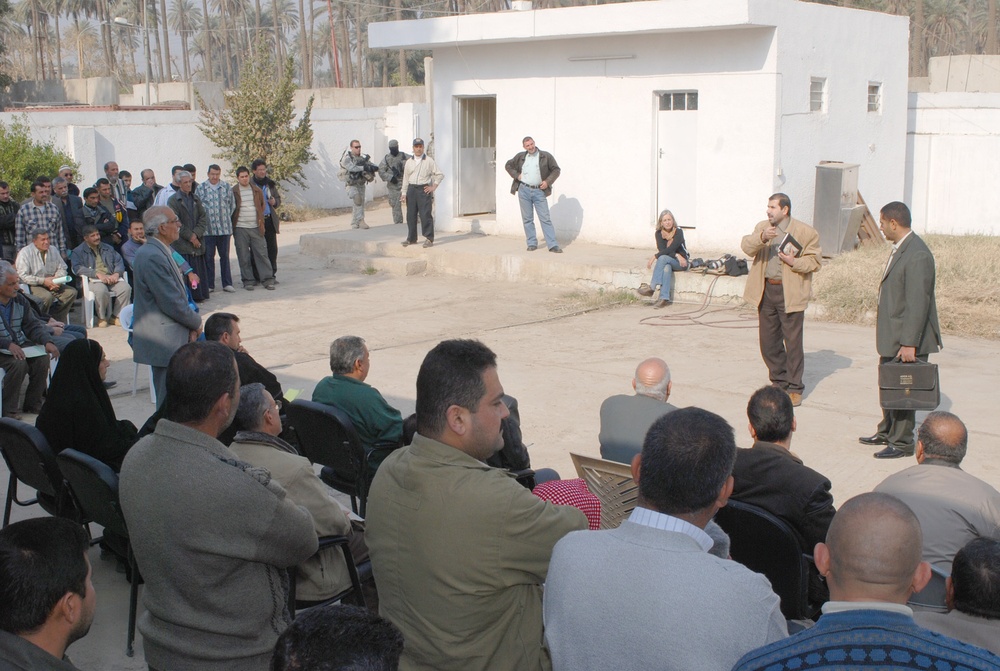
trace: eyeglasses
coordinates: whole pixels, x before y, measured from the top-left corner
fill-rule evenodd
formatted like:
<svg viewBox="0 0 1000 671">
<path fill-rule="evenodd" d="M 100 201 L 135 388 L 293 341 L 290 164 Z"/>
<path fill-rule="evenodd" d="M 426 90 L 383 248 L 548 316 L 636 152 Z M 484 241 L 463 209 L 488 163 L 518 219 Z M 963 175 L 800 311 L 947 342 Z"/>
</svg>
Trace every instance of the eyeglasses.
<svg viewBox="0 0 1000 671">
<path fill-rule="evenodd" d="M 169 224 L 180 224 L 181 222 L 177 217 L 173 219 L 168 220 L 164 223 Z"/>
</svg>

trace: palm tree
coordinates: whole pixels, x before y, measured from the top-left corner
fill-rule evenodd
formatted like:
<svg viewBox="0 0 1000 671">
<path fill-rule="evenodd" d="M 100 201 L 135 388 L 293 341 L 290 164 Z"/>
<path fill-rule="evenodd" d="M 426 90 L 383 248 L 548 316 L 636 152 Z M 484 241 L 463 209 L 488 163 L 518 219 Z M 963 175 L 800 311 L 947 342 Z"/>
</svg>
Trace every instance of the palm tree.
<svg viewBox="0 0 1000 671">
<path fill-rule="evenodd" d="M 202 0 L 202 9 L 204 20 L 202 24 L 202 47 L 204 51 L 203 58 L 205 66 L 203 71 L 206 73 L 207 81 L 213 81 L 212 66 L 212 53 L 210 32 L 209 28 L 210 26 L 208 6 L 207 0 Z"/>
<path fill-rule="evenodd" d="M 169 25 L 168 13 L 166 4 L 166 0 L 159 0 L 160 4 L 160 22 L 162 27 L 163 37 L 162 46 L 163 48 L 164 80 L 168 82 L 172 80 L 168 25 Z"/>
<path fill-rule="evenodd" d="M 168 14 L 168 22 L 173 29 L 180 34 L 183 54 L 183 76 L 185 81 L 190 81 L 192 72 L 188 42 L 189 37 L 194 28 L 200 25 L 201 14 L 194 4 L 193 0 L 174 0 L 171 10 Z"/>
<path fill-rule="evenodd" d="M 66 42 L 75 46 L 78 62 L 77 76 L 83 78 L 89 75 L 85 67 L 89 63 L 85 54 L 96 50 L 98 45 L 98 31 L 91 22 L 77 19 L 70 24 L 65 33 Z"/>
</svg>

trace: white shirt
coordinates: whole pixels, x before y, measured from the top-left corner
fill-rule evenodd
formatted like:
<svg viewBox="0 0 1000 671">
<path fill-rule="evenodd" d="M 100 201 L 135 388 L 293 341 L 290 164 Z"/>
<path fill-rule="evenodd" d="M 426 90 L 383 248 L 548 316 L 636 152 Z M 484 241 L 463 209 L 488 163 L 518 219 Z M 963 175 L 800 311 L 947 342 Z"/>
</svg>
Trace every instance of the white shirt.
<svg viewBox="0 0 1000 671">
<path fill-rule="evenodd" d="M 715 545 L 713 539 L 700 528 L 684 520 L 649 509 L 637 506 L 632 512 L 629 518 L 630 522 L 666 531 L 671 531 L 685 534 L 694 539 L 706 553 Z"/>
<path fill-rule="evenodd" d="M 521 171 L 521 176 L 520 181 L 528 185 L 538 187 L 543 179 L 540 174 L 539 161 L 540 152 L 536 150 L 534 154 L 527 153 Z"/>
</svg>

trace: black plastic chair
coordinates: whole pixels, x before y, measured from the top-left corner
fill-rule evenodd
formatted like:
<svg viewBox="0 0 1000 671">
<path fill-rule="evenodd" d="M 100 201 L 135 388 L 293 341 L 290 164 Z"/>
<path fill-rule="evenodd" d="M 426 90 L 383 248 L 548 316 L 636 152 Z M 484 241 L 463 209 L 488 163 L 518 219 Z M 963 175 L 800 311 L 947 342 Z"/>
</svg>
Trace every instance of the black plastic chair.
<svg viewBox="0 0 1000 671">
<path fill-rule="evenodd" d="M 368 466 L 369 453 L 365 450 L 351 421 L 342 410 L 334 406 L 298 399 L 287 405 L 287 412 L 291 425 L 295 427 L 302 454 L 313 463 L 323 466 L 320 477 L 328 486 L 350 496 L 353 511 L 364 518 L 371 476 Z"/>
<path fill-rule="evenodd" d="M 56 457 L 60 468 L 80 509 L 94 522 L 104 527 L 106 536 L 114 535 L 125 541 L 125 558 L 129 568 L 130 592 L 129 615 L 127 633 L 126 654 L 131 658 L 134 654 L 134 643 L 137 608 L 138 588 L 141 579 L 135 557 L 128 538 L 128 531 L 119 500 L 119 479 L 117 474 L 107 465 L 90 456 L 67 448 Z"/>
<path fill-rule="evenodd" d="M 298 567 L 289 567 L 288 609 L 292 620 L 296 617 L 297 611 L 301 611 L 316 607 L 321 607 L 332 603 L 349 600 L 359 607 L 367 607 L 361 584 L 362 578 L 369 579 L 372 572 L 370 559 L 362 562 L 361 566 L 356 566 L 349 545 L 347 536 L 327 536 L 319 538 L 318 552 L 322 552 L 328 548 L 339 546 L 342 550 L 350 578 L 351 586 L 330 598 L 319 601 L 299 602 L 296 598 L 296 584 L 298 573 Z"/>
<path fill-rule="evenodd" d="M 928 612 L 947 613 L 948 609 L 946 602 L 946 581 L 949 575 L 932 565 L 932 574 L 929 583 L 919 592 L 912 594 L 906 604 L 915 610 Z"/>
<path fill-rule="evenodd" d="M 811 620 L 818 610 L 808 601 L 809 573 L 813 558 L 803 552 L 802 544 L 796 532 L 784 521 L 759 507 L 730 499 L 727 505 L 716 513 L 715 522 L 729 535 L 731 542 L 730 554 L 733 560 L 768 578 L 775 593 L 779 596 L 784 617 L 789 620 Z"/>
<path fill-rule="evenodd" d="M 64 517 L 83 523 L 87 523 L 74 504 L 58 467 L 55 456 L 43 434 L 33 426 L 11 418 L 0 418 L 0 450 L 10 473 L 3 519 L 4 528 L 9 524 L 13 505 L 26 506 L 37 504 L 51 515 Z M 18 482 L 36 490 L 36 497 L 22 501 L 18 497 Z"/>
</svg>

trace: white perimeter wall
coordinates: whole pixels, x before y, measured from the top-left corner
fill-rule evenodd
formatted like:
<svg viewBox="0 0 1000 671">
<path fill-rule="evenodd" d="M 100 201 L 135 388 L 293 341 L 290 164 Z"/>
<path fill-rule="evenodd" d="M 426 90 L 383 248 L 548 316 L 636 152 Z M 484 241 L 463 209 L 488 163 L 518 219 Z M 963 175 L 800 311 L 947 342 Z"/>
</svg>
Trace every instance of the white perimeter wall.
<svg viewBox="0 0 1000 671">
<path fill-rule="evenodd" d="M 697 89 L 699 96 L 697 149 L 690 169 L 697 172 L 697 222 L 680 222 L 697 228 L 686 233 L 690 248 L 732 246 L 748 225 L 761 219 L 773 174 L 776 92 L 774 72 L 773 29 L 749 29 L 531 42 L 517 44 L 435 49 L 434 74 L 435 157 L 447 177 L 438 192 L 436 221 L 443 229 L 468 227 L 464 222 L 453 220 L 456 202 L 456 96 L 497 96 L 497 223 L 481 222 L 485 233 L 523 236 L 517 198 L 509 193 L 511 181 L 502 166 L 521 149 L 522 136 L 531 135 L 539 147 L 554 154 L 563 171 L 548 200 L 560 242 L 578 238 L 602 244 L 650 247 L 656 214 L 656 91 Z M 635 59 L 570 61 L 570 57 L 634 53 Z"/>
<path fill-rule="evenodd" d="M 103 175 L 103 163 L 112 160 L 133 174 L 133 184 L 137 186 L 141 169 L 152 168 L 160 184 L 169 183 L 171 166 L 190 162 L 197 166 L 199 180 L 206 178 L 208 164 L 219 163 L 226 174 L 232 166 L 212 156 L 219 150 L 198 130 L 199 114 L 193 111 L 75 111 L 70 112 L 44 111 L 27 113 L 29 127 L 36 138 L 51 140 L 81 164 L 81 171 L 76 182 L 87 186 Z M 314 109 L 311 116 L 314 135 L 312 150 L 318 159 L 305 167 L 306 189 L 286 184 L 283 190 L 285 201 L 325 208 L 349 207 L 345 185 L 336 178 L 340 157 L 351 139 L 359 139 L 365 152 L 377 163 L 388 150 L 388 139 L 397 138 L 404 147 L 420 129 L 429 127 L 428 106 L 403 103 L 395 106 L 352 110 Z M 385 195 L 385 186 L 378 178 L 367 190 L 368 199 Z M 0 112 L 0 122 L 9 123 L 16 115 Z"/>
<path fill-rule="evenodd" d="M 813 218 L 816 164 L 825 160 L 859 164 L 859 190 L 874 213 L 887 202 L 904 198 L 907 109 L 908 20 L 901 17 L 810 3 L 781 4 L 782 17 L 777 39 L 781 102 L 777 143 L 779 175 L 774 173 L 774 190 L 789 194 L 796 217 L 810 223 Z M 827 78 L 828 112 L 810 113 L 810 81 L 813 76 Z M 869 82 L 882 83 L 882 113 L 867 112 Z"/>
<path fill-rule="evenodd" d="M 1000 93 L 940 93 L 910 93 L 910 96 L 905 201 L 911 204 L 915 230 L 940 233 L 977 233 L 1000 234 L 1000 190 L 997 186 L 1000 165 Z"/>
</svg>

